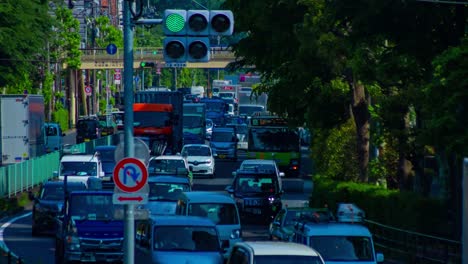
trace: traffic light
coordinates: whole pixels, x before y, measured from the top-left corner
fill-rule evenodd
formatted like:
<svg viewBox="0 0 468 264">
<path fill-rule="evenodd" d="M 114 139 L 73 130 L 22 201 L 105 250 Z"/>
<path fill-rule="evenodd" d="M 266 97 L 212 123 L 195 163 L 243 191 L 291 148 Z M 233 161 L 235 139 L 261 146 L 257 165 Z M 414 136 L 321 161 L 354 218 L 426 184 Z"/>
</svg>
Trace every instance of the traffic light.
<svg viewBox="0 0 468 264">
<path fill-rule="evenodd" d="M 140 67 L 143 68 L 152 68 L 156 66 L 157 65 L 153 62 L 146 62 L 142 61 L 144 62 L 140 62 Z"/>
<path fill-rule="evenodd" d="M 185 10 L 169 9 L 164 11 L 163 26 L 163 30 L 166 37 L 163 42 L 164 50 L 164 58 L 166 62 L 177 62 L 181 63 L 188 62 L 208 62 L 210 59 L 210 36 L 221 36 L 232 35 L 234 26 L 233 13 L 228 10 L 216 10 L 212 11 L 204 10 Z"/>
<path fill-rule="evenodd" d="M 234 24 L 234 17 L 232 11 L 228 10 L 213 10 L 211 11 L 210 12 L 210 33 L 211 35 L 220 36 L 228 36 L 233 34 Z"/>
</svg>

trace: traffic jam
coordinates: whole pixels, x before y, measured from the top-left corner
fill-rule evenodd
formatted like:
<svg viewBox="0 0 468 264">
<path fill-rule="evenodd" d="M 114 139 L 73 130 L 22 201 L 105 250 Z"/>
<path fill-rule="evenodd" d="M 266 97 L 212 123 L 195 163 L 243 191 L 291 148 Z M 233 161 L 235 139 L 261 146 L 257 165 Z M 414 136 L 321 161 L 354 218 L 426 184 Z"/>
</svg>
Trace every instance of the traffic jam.
<svg viewBox="0 0 468 264">
<path fill-rule="evenodd" d="M 384 261 L 384 255 L 375 251 L 372 235 L 363 224 L 365 213 L 357 205 L 349 203 L 338 204 L 336 213 L 326 208 L 311 208 L 306 204 L 295 208 L 284 203 L 284 179 L 301 178 L 301 145 L 309 136 L 303 128 L 290 128 L 286 119 L 267 111 L 265 94 L 255 101 L 251 99 L 252 88 L 232 84 L 224 80 L 218 80 L 213 83 L 213 95 L 207 98 L 202 89 L 194 89 L 194 93 L 183 94 L 179 91 L 140 91 L 135 93 L 134 114 L 134 142 L 143 142 L 147 152 L 142 155 L 140 150 L 133 158 L 124 158 L 121 143 L 97 146 L 92 153 L 83 153 L 72 147 L 64 150 L 59 169 L 54 175 L 58 181 L 45 182 L 37 195 L 31 193 L 29 198 L 34 202 L 32 216 L 32 236 L 53 235 L 55 242 L 55 263 L 86 263 L 91 262 L 124 263 L 126 205 L 134 205 L 134 251 L 135 263 L 257 263 L 307 264 L 314 263 L 379 263 Z M 125 123 L 123 111 L 116 111 L 105 120 L 111 119 L 115 131 L 107 131 L 105 135 L 100 134 L 99 117 L 81 117 L 77 123 L 77 142 L 89 142 L 103 136 L 119 134 Z M 268 234 L 266 239 L 254 239 L 245 236 L 246 228 L 266 227 Z M 222 189 L 199 188 L 199 182 L 209 183 L 225 177 L 229 183 Z M 229 166 L 235 168 L 227 174 L 222 168 Z"/>
</svg>

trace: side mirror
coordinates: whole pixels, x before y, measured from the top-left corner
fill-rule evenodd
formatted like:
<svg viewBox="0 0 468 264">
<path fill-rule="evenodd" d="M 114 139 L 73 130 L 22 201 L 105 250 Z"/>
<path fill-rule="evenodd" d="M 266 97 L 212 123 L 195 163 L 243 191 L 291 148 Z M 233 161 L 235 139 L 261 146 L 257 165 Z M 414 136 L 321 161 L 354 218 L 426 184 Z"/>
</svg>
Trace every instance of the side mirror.
<svg viewBox="0 0 468 264">
<path fill-rule="evenodd" d="M 274 221 L 272 224 L 273 226 L 278 227 L 280 226 L 280 223 L 278 221 Z"/>
<path fill-rule="evenodd" d="M 53 171 L 53 177 L 58 177 L 59 175 L 58 176 L 58 171 Z"/>
<path fill-rule="evenodd" d="M 100 172 L 99 176 L 102 177 L 106 176 L 105 175 L 105 172 L 101 171 Z"/>
<path fill-rule="evenodd" d="M 64 133 L 62 133 L 62 137 L 65 137 L 67 135 Z"/>
<path fill-rule="evenodd" d="M 377 253 L 376 255 L 376 259 L 378 263 L 380 263 L 384 262 L 384 257 L 383 253 Z"/>
<path fill-rule="evenodd" d="M 285 173 L 283 172 L 279 172 L 279 176 L 281 177 L 285 177 Z"/>
<path fill-rule="evenodd" d="M 228 186 L 225 188 L 225 192 L 226 191 L 231 194 L 234 193 L 234 190 L 232 186 Z"/>
<path fill-rule="evenodd" d="M 232 172 L 232 176 L 235 177 L 237 173 L 236 172 Z"/>
</svg>

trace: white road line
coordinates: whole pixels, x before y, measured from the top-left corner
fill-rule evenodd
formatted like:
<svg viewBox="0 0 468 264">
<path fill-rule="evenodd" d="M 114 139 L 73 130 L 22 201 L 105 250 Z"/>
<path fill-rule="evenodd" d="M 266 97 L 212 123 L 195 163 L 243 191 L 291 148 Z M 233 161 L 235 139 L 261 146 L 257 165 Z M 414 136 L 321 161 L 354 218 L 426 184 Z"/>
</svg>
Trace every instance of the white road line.
<svg viewBox="0 0 468 264">
<path fill-rule="evenodd" d="M 4 231 L 5 229 L 16 221 L 23 218 L 30 216 L 33 213 L 31 212 L 30 212 L 23 215 L 18 216 L 14 218 L 3 224 L 0 228 L 0 245 L 3 249 L 6 252 L 10 251 L 4 241 L 4 235 L 3 237 Z"/>
</svg>

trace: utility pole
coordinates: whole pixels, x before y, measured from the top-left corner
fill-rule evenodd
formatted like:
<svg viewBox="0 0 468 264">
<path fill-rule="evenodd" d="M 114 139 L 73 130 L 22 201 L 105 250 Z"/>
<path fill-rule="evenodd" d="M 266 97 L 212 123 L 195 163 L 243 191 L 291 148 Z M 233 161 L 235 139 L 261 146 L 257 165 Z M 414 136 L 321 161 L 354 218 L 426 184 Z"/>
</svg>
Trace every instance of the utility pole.
<svg viewBox="0 0 468 264">
<path fill-rule="evenodd" d="M 133 125 L 133 103 L 134 99 L 133 90 L 133 32 L 131 20 L 130 5 L 133 3 L 129 0 L 123 0 L 123 15 L 124 47 L 124 73 L 123 77 L 124 83 L 124 113 L 125 117 L 124 128 L 124 157 L 135 157 L 134 148 Z M 125 209 L 124 218 L 124 264 L 134 264 L 134 228 L 135 230 L 134 221 L 134 204 L 124 204 L 124 211 Z"/>
</svg>

